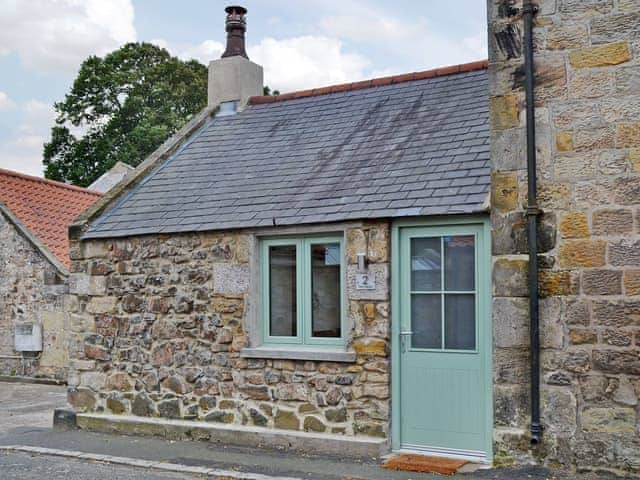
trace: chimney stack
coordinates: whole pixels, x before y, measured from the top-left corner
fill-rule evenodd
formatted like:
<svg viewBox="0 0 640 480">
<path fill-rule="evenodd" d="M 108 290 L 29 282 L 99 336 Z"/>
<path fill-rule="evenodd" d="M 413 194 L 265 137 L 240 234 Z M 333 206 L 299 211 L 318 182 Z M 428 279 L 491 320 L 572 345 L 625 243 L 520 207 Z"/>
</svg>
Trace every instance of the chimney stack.
<svg viewBox="0 0 640 480">
<path fill-rule="evenodd" d="M 209 67 L 208 94 L 208 105 L 217 106 L 226 102 L 238 102 L 237 107 L 239 111 L 247 104 L 249 96 L 262 95 L 263 91 L 263 70 L 261 66 L 250 61 L 245 49 L 246 15 L 247 9 L 240 6 L 229 6 L 224 9 L 227 14 L 226 19 L 227 44 L 225 50 L 220 59 L 210 62 Z"/>
</svg>

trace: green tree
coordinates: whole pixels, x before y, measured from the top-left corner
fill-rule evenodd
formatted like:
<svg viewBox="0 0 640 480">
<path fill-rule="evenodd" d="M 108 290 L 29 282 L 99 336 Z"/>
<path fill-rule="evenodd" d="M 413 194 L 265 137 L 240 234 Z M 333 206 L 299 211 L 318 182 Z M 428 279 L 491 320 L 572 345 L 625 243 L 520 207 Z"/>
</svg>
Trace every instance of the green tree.
<svg viewBox="0 0 640 480">
<path fill-rule="evenodd" d="M 86 187 L 120 160 L 135 167 L 140 163 L 207 103 L 207 68 L 195 60 L 184 61 L 172 56 L 164 49 L 148 43 L 129 43 L 102 58 L 93 55 L 84 61 L 69 93 L 65 96 L 65 100 L 54 105 L 57 117 L 51 132 L 51 139 L 44 147 L 45 177 Z"/>
</svg>

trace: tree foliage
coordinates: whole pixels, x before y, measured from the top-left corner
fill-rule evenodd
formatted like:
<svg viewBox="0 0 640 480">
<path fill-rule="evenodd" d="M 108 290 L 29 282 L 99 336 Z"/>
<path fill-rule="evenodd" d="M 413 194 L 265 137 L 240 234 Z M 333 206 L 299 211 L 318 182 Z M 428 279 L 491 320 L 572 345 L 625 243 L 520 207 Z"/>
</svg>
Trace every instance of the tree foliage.
<svg viewBox="0 0 640 480">
<path fill-rule="evenodd" d="M 207 98 L 207 68 L 195 60 L 184 61 L 172 56 L 164 49 L 148 43 L 129 43 L 102 58 L 93 55 L 84 61 L 69 93 L 65 96 L 65 100 L 54 105 L 57 117 L 51 132 L 51 139 L 44 147 L 45 177 L 86 187 L 120 160 L 135 167 L 196 113 L 206 106 Z"/>
</svg>

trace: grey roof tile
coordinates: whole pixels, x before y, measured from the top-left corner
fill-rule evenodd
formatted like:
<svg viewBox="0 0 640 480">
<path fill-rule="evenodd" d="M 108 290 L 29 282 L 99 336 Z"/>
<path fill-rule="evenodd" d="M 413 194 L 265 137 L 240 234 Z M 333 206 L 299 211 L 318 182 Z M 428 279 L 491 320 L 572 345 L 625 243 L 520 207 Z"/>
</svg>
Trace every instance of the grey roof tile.
<svg viewBox="0 0 640 480">
<path fill-rule="evenodd" d="M 95 221 L 84 237 L 110 237 L 163 232 L 175 232 L 297 224 L 367 218 L 479 212 L 483 210 L 490 183 L 488 114 L 486 69 L 440 77 L 250 106 L 237 115 L 215 118 L 130 193 Z"/>
</svg>

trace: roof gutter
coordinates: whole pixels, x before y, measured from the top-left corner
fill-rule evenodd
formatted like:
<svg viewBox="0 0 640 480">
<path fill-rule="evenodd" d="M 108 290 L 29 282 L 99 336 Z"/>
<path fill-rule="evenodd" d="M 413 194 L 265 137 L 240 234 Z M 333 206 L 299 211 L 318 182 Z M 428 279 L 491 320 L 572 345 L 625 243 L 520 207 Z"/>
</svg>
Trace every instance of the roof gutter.
<svg viewBox="0 0 640 480">
<path fill-rule="evenodd" d="M 531 402 L 531 422 L 530 429 L 532 446 L 540 443 L 542 434 L 542 426 L 540 422 L 540 355 L 539 322 L 538 279 L 537 246 L 537 229 L 539 210 L 537 203 L 537 185 L 536 178 L 537 166 L 535 132 L 534 62 L 533 53 L 533 18 L 539 9 L 533 5 L 532 0 L 525 0 L 523 7 L 524 36 L 525 85 L 526 107 L 527 176 L 528 188 L 528 199 L 526 212 L 528 221 L 528 239 L 529 273 L 528 284 L 529 294 L 530 334 Z"/>
</svg>

